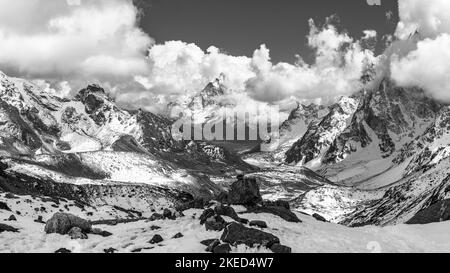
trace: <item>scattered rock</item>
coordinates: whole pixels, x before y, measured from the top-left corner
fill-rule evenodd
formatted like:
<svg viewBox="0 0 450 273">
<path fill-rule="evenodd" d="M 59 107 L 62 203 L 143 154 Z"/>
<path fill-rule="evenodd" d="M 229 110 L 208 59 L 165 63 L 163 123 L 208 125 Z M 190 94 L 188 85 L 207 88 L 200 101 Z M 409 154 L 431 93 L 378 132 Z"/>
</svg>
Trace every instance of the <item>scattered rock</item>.
<svg viewBox="0 0 450 273">
<path fill-rule="evenodd" d="M 113 254 L 118 251 L 116 250 L 118 249 L 112 248 L 107 248 L 109 249 L 104 249 L 104 252 L 108 254 Z"/>
<path fill-rule="evenodd" d="M 222 254 L 226 253 L 230 253 L 231 252 L 231 248 L 229 244 L 221 244 L 217 246 L 213 249 L 213 253 Z"/>
<path fill-rule="evenodd" d="M 237 205 L 255 205 L 261 202 L 262 200 L 258 184 L 255 178 L 244 178 L 240 179 L 231 185 L 228 195 L 228 200 L 230 204 Z"/>
<path fill-rule="evenodd" d="M 205 227 L 207 231 L 211 230 L 212 231 L 222 231 L 225 227 L 227 223 L 226 222 L 221 216 L 217 215 L 215 216 L 213 216 L 207 219 L 205 223 Z"/>
<path fill-rule="evenodd" d="M 18 232 L 18 229 L 8 225 L 0 223 L 0 233 L 5 232 L 14 232 L 14 233 Z"/>
<path fill-rule="evenodd" d="M 312 216 L 318 221 L 324 222 L 328 222 L 324 217 L 316 213 L 315 212 Z"/>
<path fill-rule="evenodd" d="M 65 248 L 61 248 L 57 250 L 56 249 L 55 253 L 59 253 L 63 254 L 72 253 L 72 251 Z"/>
<path fill-rule="evenodd" d="M 163 213 L 163 217 L 167 219 L 175 220 L 176 218 L 174 214 L 173 214 L 171 210 L 166 208 L 167 209 L 164 209 Z"/>
<path fill-rule="evenodd" d="M 268 213 L 276 215 L 289 222 L 300 223 L 301 221 L 293 212 L 289 210 L 284 207 L 266 206 L 256 206 L 252 207 L 248 207 L 246 213 Z"/>
<path fill-rule="evenodd" d="M 215 213 L 219 215 L 226 216 L 227 216 L 237 221 L 241 220 L 240 219 L 238 215 L 232 207 L 223 205 L 219 205 L 214 208 Z"/>
<path fill-rule="evenodd" d="M 141 250 L 150 250 L 155 248 L 153 247 L 148 247 L 144 248 L 138 248 L 131 251 L 133 253 L 138 253 L 143 251 Z"/>
<path fill-rule="evenodd" d="M 161 229 L 161 227 L 153 225 L 153 226 L 150 227 L 150 228 L 152 231 Z"/>
<path fill-rule="evenodd" d="M 92 228 L 91 232 L 89 233 L 96 235 L 98 235 L 104 237 L 108 237 L 113 235 L 113 234 L 107 231 L 101 230 L 103 229 L 96 228 Z"/>
<path fill-rule="evenodd" d="M 176 239 L 184 237 L 185 236 L 181 233 L 176 233 L 178 234 L 175 234 L 172 238 Z"/>
<path fill-rule="evenodd" d="M 68 233 L 72 240 L 83 239 L 81 240 L 88 239 L 88 236 L 80 229 L 82 228 L 77 227 L 73 227 Z"/>
<path fill-rule="evenodd" d="M 19 197 L 17 197 L 17 196 L 13 194 L 8 192 L 9 193 L 7 193 L 3 196 L 7 199 L 19 199 Z"/>
<path fill-rule="evenodd" d="M 219 244 L 220 246 L 220 240 L 216 239 L 212 241 L 205 250 L 205 251 L 210 252 L 214 252 L 214 250 Z"/>
<path fill-rule="evenodd" d="M 248 219 L 243 218 L 239 218 L 239 223 L 246 224 L 244 225 L 248 224 L 249 220 L 248 222 Z"/>
<path fill-rule="evenodd" d="M 154 235 L 152 239 L 148 242 L 151 244 L 157 244 L 163 241 L 163 239 L 160 235 L 156 234 L 157 235 Z"/>
<path fill-rule="evenodd" d="M 206 239 L 208 240 L 204 240 L 200 242 L 202 245 L 208 246 L 213 242 L 217 240 L 218 239 Z"/>
<path fill-rule="evenodd" d="M 200 224 L 203 225 L 205 223 L 207 219 L 215 215 L 215 211 L 213 209 L 209 208 L 205 210 L 204 210 L 200 217 Z"/>
<path fill-rule="evenodd" d="M 11 210 L 6 203 L 2 202 L 0 202 L 0 210 L 2 210 L 11 211 Z"/>
<path fill-rule="evenodd" d="M 92 227 L 91 222 L 68 213 L 55 213 L 47 222 L 44 229 L 47 234 L 53 233 L 57 233 L 63 235 L 67 234 L 72 228 L 76 227 L 80 228 L 83 233 L 89 233 Z"/>
<path fill-rule="evenodd" d="M 288 210 L 290 210 L 290 205 L 288 201 L 278 200 L 274 201 L 263 201 L 262 205 L 268 207 L 272 206 L 279 207 L 283 207 L 287 209 Z"/>
<path fill-rule="evenodd" d="M 153 213 L 149 219 L 151 221 L 160 220 L 164 219 L 164 216 L 161 214 L 157 213 Z"/>
<path fill-rule="evenodd" d="M 255 226 L 261 228 L 267 228 L 267 223 L 263 221 L 255 220 L 251 221 L 250 221 L 249 225 L 251 226 Z"/>
<path fill-rule="evenodd" d="M 8 219 L 8 221 L 17 221 L 17 218 L 13 215 L 11 215 Z"/>
<path fill-rule="evenodd" d="M 292 251 L 293 250 L 289 247 L 276 243 L 272 245 L 270 249 L 271 249 L 272 252 L 277 253 L 291 253 Z"/>
<path fill-rule="evenodd" d="M 43 217 L 42 216 L 38 216 L 38 219 L 34 220 L 34 222 L 44 224 L 46 223 L 43 221 Z"/>
<path fill-rule="evenodd" d="M 251 228 L 248 228 L 241 224 L 236 223 L 232 223 L 226 226 L 221 238 L 222 241 L 234 245 L 240 244 L 244 244 L 250 247 L 257 245 L 265 246 L 269 248 L 276 243 L 280 243 L 279 238 L 269 233 L 259 230 Z"/>
</svg>

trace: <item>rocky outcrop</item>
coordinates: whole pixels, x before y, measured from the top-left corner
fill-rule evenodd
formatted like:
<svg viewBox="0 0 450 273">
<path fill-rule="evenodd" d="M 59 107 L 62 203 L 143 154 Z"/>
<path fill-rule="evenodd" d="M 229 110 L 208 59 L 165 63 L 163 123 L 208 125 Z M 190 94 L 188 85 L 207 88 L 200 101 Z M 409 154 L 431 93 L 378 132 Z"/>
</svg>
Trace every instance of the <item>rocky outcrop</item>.
<svg viewBox="0 0 450 273">
<path fill-rule="evenodd" d="M 414 215 L 411 219 L 406 222 L 408 224 L 425 224 L 441 222 L 450 220 L 450 199 L 446 199 L 420 211 Z"/>
<path fill-rule="evenodd" d="M 225 229 L 220 239 L 224 242 L 234 245 L 244 244 L 250 247 L 253 247 L 258 245 L 270 248 L 273 245 L 280 242 L 279 238 L 269 233 L 264 232 L 260 230 L 245 227 L 244 225 L 236 223 L 230 223 Z"/>
<path fill-rule="evenodd" d="M 19 231 L 18 229 L 8 225 L 0 223 L 0 233 L 7 232 L 11 232 L 15 233 Z"/>
<path fill-rule="evenodd" d="M 252 207 L 248 207 L 246 213 L 267 213 L 271 214 L 276 215 L 289 222 L 300 223 L 301 221 L 293 212 L 289 210 L 284 207 L 276 206 L 254 206 Z"/>
<path fill-rule="evenodd" d="M 75 228 L 79 228 L 80 232 L 88 233 L 92 230 L 92 226 L 91 222 L 78 217 L 71 214 L 65 213 L 55 213 L 52 218 L 47 221 L 45 227 L 45 231 L 47 234 L 56 233 L 63 235 L 68 234 L 71 229 Z"/>
<path fill-rule="evenodd" d="M 262 199 L 259 189 L 259 186 L 255 178 L 248 178 L 240 176 L 238 177 L 238 181 L 232 184 L 228 193 L 228 203 L 235 205 L 254 205 L 260 203 Z"/>
</svg>

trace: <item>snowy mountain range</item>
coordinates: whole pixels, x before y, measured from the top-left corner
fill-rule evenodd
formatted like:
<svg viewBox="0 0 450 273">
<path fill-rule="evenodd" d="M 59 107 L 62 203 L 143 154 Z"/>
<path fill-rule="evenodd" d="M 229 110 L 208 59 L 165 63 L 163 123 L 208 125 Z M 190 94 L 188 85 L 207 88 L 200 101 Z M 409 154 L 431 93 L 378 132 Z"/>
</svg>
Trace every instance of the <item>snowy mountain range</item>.
<svg viewBox="0 0 450 273">
<path fill-rule="evenodd" d="M 381 226 L 406 223 L 436 205 L 446 203 L 450 189 L 448 171 L 450 164 L 450 108 L 429 99 L 420 88 L 400 88 L 388 79 L 383 79 L 374 89 L 365 89 L 351 96 L 340 98 L 330 106 L 296 103 L 287 120 L 283 122 L 277 135 L 273 134 L 270 140 L 256 142 L 271 148 L 269 152 L 262 152 L 245 141 L 235 143 L 175 140 L 171 131 L 174 117 L 137 110 L 126 110 L 117 105 L 104 89 L 97 85 L 90 85 L 83 89 L 72 99 L 57 97 L 27 80 L 9 77 L 0 72 L 0 192 L 4 193 L 0 199 L 8 208 L 15 206 L 26 224 L 30 217 L 50 217 L 55 210 L 72 211 L 59 205 L 33 211 L 19 206 L 16 200 L 36 206 L 46 207 L 46 198 L 74 206 L 82 204 L 80 213 L 90 212 L 87 218 L 96 221 L 113 218 L 117 221 L 138 220 L 164 208 L 177 210 L 181 207 L 188 208 L 194 219 L 196 214 L 191 210 L 201 207 L 211 200 L 219 200 L 230 191 L 237 175 L 245 174 L 245 179 L 257 182 L 263 200 L 275 202 L 287 202 L 295 214 L 308 223 L 313 221 L 304 218 L 306 214 L 326 222 L 319 229 L 345 229 L 337 224 L 353 227 L 371 225 Z M 229 106 L 222 99 L 228 89 L 219 79 L 207 85 L 201 92 L 183 101 L 168 105 L 168 114 L 176 107 L 199 117 L 198 122 L 203 123 L 214 117 L 223 108 Z M 278 236 L 289 236 L 297 230 L 290 226 Z M 8 194 L 22 196 L 7 199 Z M 277 221 L 267 215 L 265 221 Z"/>
</svg>

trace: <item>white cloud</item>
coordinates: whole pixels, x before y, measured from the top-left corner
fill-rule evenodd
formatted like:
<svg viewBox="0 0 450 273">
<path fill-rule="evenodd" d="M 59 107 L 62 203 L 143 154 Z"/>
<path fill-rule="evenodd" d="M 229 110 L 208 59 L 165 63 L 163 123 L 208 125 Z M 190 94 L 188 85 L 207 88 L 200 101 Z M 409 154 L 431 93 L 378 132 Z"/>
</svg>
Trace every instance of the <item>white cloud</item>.
<svg viewBox="0 0 450 273">
<path fill-rule="evenodd" d="M 146 50 L 153 42 L 151 38 L 137 27 L 138 11 L 131 0 L 84 0 L 78 5 L 69 5 L 66 1 L 56 0 L 0 0 L 0 68 L 9 74 L 44 79 L 95 79 L 108 80 L 121 79 L 148 72 L 148 66 L 145 59 Z"/>
<path fill-rule="evenodd" d="M 450 16 L 450 1 L 444 0 L 432 0 L 428 1 L 408 0 L 399 0 L 400 21 L 398 25 L 396 34 L 401 40 L 395 43 L 393 48 L 398 49 L 392 53 L 390 68 L 392 77 L 399 85 L 406 86 L 418 86 L 424 89 L 432 97 L 445 102 L 450 102 L 450 77 L 448 76 L 450 72 Z M 412 39 L 410 37 L 416 30 L 419 34 Z"/>
<path fill-rule="evenodd" d="M 377 37 L 375 31 L 365 31 L 360 41 L 353 39 L 345 33 L 339 33 L 328 17 L 326 26 L 319 28 L 310 20 L 311 29 L 308 39 L 309 46 L 317 52 L 315 62 L 310 66 L 299 59 L 296 64 L 271 62 L 269 49 L 263 44 L 250 57 L 228 55 L 212 45 L 205 51 L 196 45 L 178 41 L 168 41 L 154 46 L 152 38 L 138 27 L 139 10 L 134 6 L 132 0 L 87 0 L 70 2 L 58 0 L 0 0 L 0 69 L 10 75 L 45 80 L 49 83 L 48 89 L 60 94 L 75 92 L 90 82 L 97 82 L 109 88 L 119 103 L 135 108 L 140 107 L 155 110 L 162 109 L 164 105 L 181 97 L 198 91 L 221 74 L 225 74 L 225 84 L 231 89 L 255 100 L 271 103 L 291 97 L 296 97 L 301 100 L 329 101 L 340 95 L 348 95 L 361 88 L 360 78 L 367 62 L 376 62 L 372 50 L 364 49 L 363 41 Z M 249 102 L 241 98 L 244 107 Z"/>
<path fill-rule="evenodd" d="M 437 37 L 440 33 L 446 33 L 450 32 L 450 18 L 449 14 L 450 10 L 450 1 L 446 0 L 430 0 L 426 1 L 420 0 L 399 0 L 399 11 L 400 21 L 397 27 L 396 35 L 401 39 L 405 39 L 418 30 L 423 37 L 433 38 Z"/>
<path fill-rule="evenodd" d="M 363 86 L 360 81 L 363 72 L 368 62 L 376 62 L 373 52 L 362 48 L 359 41 L 355 41 L 345 33 L 339 33 L 334 26 L 330 25 L 319 28 L 310 20 L 311 29 L 308 38 L 309 46 L 316 50 L 316 59 L 314 65 L 307 65 L 301 61 L 294 65 L 285 63 L 271 64 L 268 50 L 264 45 L 254 53 L 252 64 L 257 76 L 251 79 L 247 83 L 248 92 L 256 99 L 266 101 L 278 101 L 294 95 L 301 100 L 315 100 L 320 99 L 325 103 L 339 96 L 352 94 Z M 364 34 L 368 38 L 373 38 L 377 33 L 369 32 Z"/>
<path fill-rule="evenodd" d="M 399 58 L 394 55 L 391 66 L 392 77 L 396 80 L 398 84 L 405 86 L 416 86 L 424 88 L 430 95 L 436 99 L 441 100 L 446 102 L 450 102 L 450 46 L 450 34 L 442 34 L 433 40 L 429 39 L 419 42 L 416 49 L 403 58 Z"/>
</svg>

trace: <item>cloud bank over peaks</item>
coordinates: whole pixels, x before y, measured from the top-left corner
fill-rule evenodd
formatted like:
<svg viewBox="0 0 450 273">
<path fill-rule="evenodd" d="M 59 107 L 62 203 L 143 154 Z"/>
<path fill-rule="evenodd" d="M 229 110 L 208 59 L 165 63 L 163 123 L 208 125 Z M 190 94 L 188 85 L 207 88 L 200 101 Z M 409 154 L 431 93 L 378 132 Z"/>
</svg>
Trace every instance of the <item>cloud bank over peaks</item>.
<svg viewBox="0 0 450 273">
<path fill-rule="evenodd" d="M 352 94 L 363 87 L 360 80 L 366 67 L 372 63 L 376 63 L 377 59 L 372 50 L 362 47 L 362 41 L 376 37 L 376 31 L 366 31 L 362 40 L 356 41 L 345 33 L 339 33 L 334 25 L 328 24 L 320 28 L 315 25 L 314 21 L 310 19 L 310 32 L 308 36 L 308 45 L 315 50 L 316 56 L 314 64 L 310 65 L 304 63 L 300 58 L 296 64 L 281 63 L 273 64 L 270 60 L 269 51 L 264 45 L 254 53 L 252 61 L 252 67 L 256 74 L 256 77 L 249 79 L 246 85 L 248 91 L 253 98 L 264 101 L 277 101 L 292 96 L 302 100 L 315 100 L 319 99 L 325 102 L 332 100 L 339 96 Z"/>
<path fill-rule="evenodd" d="M 401 43 L 408 45 L 405 50 L 392 54 L 390 66 L 391 76 L 398 84 L 404 86 L 417 86 L 422 88 L 432 97 L 446 103 L 450 103 L 450 77 L 448 76 L 450 72 L 450 16 L 450 1 L 442 0 L 432 0 L 428 1 L 412 0 L 399 0 L 399 9 L 400 21 L 397 28 L 396 34 Z"/>
</svg>

